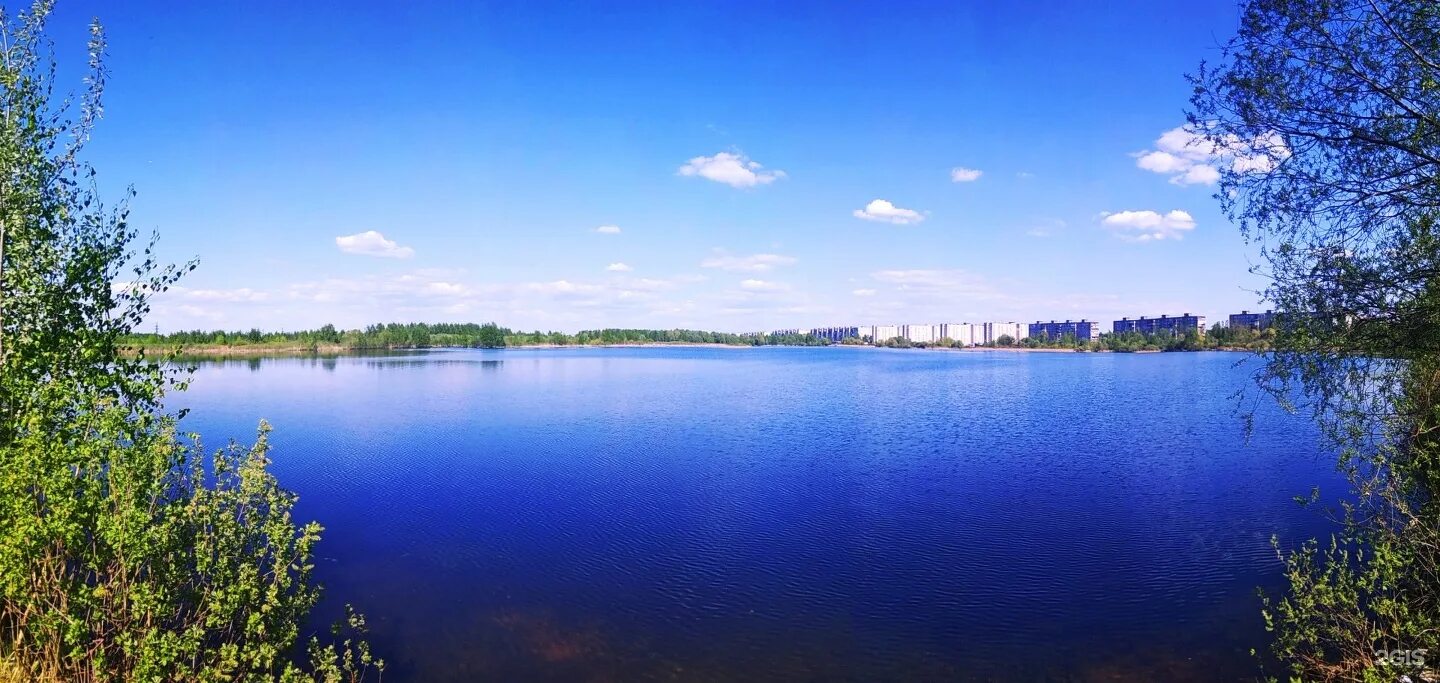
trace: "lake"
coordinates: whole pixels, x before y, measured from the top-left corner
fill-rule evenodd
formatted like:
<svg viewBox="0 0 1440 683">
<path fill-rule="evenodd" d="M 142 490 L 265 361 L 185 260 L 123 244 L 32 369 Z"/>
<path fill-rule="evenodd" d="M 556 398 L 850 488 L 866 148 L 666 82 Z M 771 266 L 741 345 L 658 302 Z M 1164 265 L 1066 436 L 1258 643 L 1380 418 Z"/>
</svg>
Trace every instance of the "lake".
<svg viewBox="0 0 1440 683">
<path fill-rule="evenodd" d="M 654 348 L 443 350 L 395 355 L 202 363 L 191 390 L 171 400 L 194 411 L 184 424 L 216 447 L 228 436 L 251 441 L 258 418 L 272 421 L 275 471 L 301 498 L 298 514 L 327 526 L 318 561 L 328 621 L 349 601 L 368 614 L 374 647 L 391 663 L 386 681 L 555 680 L 1219 680 L 1253 678 L 1265 639 L 1255 589 L 1282 587 L 1271 534 L 1290 545 L 1329 530 L 1320 517 L 1291 500 L 1319 484 L 1332 500 L 1344 490 L 1310 423 L 1260 401 L 1255 431 L 1247 443 L 1232 394 L 1250 381 L 1240 353 L 1075 354 L 810 348 Z"/>
</svg>

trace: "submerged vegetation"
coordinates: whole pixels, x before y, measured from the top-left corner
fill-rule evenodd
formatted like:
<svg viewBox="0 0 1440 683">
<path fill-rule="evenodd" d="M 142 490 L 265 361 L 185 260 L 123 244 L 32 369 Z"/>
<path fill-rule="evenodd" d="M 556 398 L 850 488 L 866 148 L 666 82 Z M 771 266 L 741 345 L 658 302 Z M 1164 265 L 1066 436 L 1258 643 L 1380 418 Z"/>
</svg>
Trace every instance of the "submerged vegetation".
<svg viewBox="0 0 1440 683">
<path fill-rule="evenodd" d="M 0 13 L 0 228 L 0 679 L 46 681 L 358 681 L 384 667 L 352 633 L 364 629 L 364 619 L 352 613 L 344 626 L 353 637 L 333 646 L 307 637 L 303 629 L 321 594 L 313 576 L 313 553 L 321 528 L 292 519 L 295 498 L 269 472 L 268 428 L 261 422 L 254 445 L 233 444 L 207 455 L 194 435 L 181 435 L 181 415 L 167 413 L 161 403 L 167 391 L 184 390 L 186 381 L 147 354 L 121 355 L 122 342 L 149 311 L 148 300 L 195 266 L 161 267 L 149 247 L 135 254 L 126 205 L 106 209 L 98 198 L 92 170 L 77 157 L 101 111 L 105 41 L 99 24 L 90 27 L 88 86 L 74 107 L 52 96 L 55 68 L 44 29 L 52 4 L 42 0 L 17 15 Z"/>
</svg>

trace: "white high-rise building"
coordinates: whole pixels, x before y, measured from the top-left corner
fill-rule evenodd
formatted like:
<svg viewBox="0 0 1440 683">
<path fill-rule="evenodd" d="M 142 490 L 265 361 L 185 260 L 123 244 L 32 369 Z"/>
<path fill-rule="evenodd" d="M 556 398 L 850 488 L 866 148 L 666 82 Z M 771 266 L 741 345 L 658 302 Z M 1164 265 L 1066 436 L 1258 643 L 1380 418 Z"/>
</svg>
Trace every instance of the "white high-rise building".
<svg viewBox="0 0 1440 683">
<path fill-rule="evenodd" d="M 913 343 L 933 343 L 939 339 L 939 326 L 927 324 L 900 325 L 900 336 Z"/>
<path fill-rule="evenodd" d="M 876 343 L 882 342 L 896 337 L 901 336 L 900 327 L 895 325 L 874 325 L 875 333 L 873 338 Z"/>
<path fill-rule="evenodd" d="M 940 326 L 940 338 L 945 339 L 949 339 L 962 346 L 969 346 L 974 344 L 974 335 L 973 331 L 974 327 L 969 323 L 947 323 Z"/>
<path fill-rule="evenodd" d="M 1027 337 L 1024 324 L 1016 322 L 987 322 L 975 324 L 974 344 L 979 345 L 997 342 L 1001 336 L 1009 336 L 1016 342 Z"/>
</svg>

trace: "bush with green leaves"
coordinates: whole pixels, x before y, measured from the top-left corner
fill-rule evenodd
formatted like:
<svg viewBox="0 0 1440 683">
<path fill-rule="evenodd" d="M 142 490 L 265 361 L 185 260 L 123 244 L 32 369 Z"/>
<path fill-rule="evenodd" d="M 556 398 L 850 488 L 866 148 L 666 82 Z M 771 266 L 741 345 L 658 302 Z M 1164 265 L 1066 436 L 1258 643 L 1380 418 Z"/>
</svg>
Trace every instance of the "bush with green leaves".
<svg viewBox="0 0 1440 683">
<path fill-rule="evenodd" d="M 313 579 L 313 551 L 322 529 L 292 519 L 295 496 L 281 487 L 269 470 L 267 428 L 263 422 L 254 446 L 231 445 L 207 456 L 195 436 L 179 434 L 181 416 L 164 411 L 165 392 L 185 389 L 184 375 L 164 360 L 123 352 L 122 341 L 149 313 L 148 300 L 195 266 L 161 267 L 153 256 L 153 243 L 136 255 L 125 206 L 107 210 L 99 200 L 92 171 L 78 156 L 102 110 L 104 35 L 98 23 L 90 28 L 88 79 L 79 101 L 55 98 L 53 49 L 44 32 L 52 4 L 43 0 L 16 15 L 0 14 L 0 408 L 0 678 L 43 681 L 357 681 L 384 668 L 358 636 L 327 646 L 301 632 L 321 594 Z M 364 631 L 364 619 L 352 613 L 343 625 L 348 632 Z"/>
<path fill-rule="evenodd" d="M 1352 486 L 1338 508 L 1339 532 L 1327 543 L 1309 541 L 1281 554 L 1290 584 L 1288 594 L 1267 597 L 1264 616 L 1275 635 L 1274 651 L 1296 679 L 1357 681 L 1434 680 L 1440 655 L 1440 221 L 1440 5 L 1430 0 L 1250 0 L 1244 4 L 1239 31 L 1216 64 L 1203 66 L 1191 79 L 1195 89 L 1187 131 L 1197 152 L 1211 157 L 1221 176 L 1217 196 L 1229 215 L 1262 251 L 1261 273 L 1269 280 L 1265 294 L 1278 314 L 1259 384 L 1288 408 L 1307 411 L 1315 418 Z"/>
</svg>

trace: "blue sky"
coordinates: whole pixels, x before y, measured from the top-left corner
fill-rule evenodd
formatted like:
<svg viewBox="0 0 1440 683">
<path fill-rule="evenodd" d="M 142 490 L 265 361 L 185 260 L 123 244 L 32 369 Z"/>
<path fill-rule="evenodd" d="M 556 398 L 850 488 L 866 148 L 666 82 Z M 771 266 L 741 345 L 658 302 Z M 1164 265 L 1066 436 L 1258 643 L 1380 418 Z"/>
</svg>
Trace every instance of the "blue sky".
<svg viewBox="0 0 1440 683">
<path fill-rule="evenodd" d="M 1234 31 L 1238 14 L 1232 3 L 1054 2 L 1022 8 L 1010 3 L 440 3 L 106 3 L 63 0 L 51 24 L 63 63 L 79 64 L 86 20 L 99 14 L 111 40 L 106 115 L 88 152 L 111 196 L 134 184 L 133 220 L 142 231 L 159 230 L 162 257 L 202 261 L 181 288 L 158 299 L 152 322 L 163 330 L 204 327 L 284 329 L 388 321 L 496 321 L 515 328 L 684 327 L 737 331 L 816 325 L 1121 317 L 1196 312 L 1217 318 L 1256 304 L 1261 281 L 1246 271 L 1257 255 L 1218 211 L 1209 169 L 1226 162 L 1175 146 L 1189 89 L 1183 77 Z"/>
</svg>

